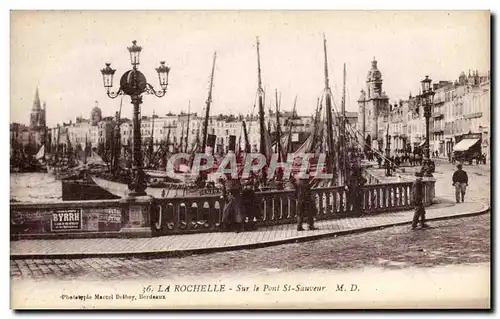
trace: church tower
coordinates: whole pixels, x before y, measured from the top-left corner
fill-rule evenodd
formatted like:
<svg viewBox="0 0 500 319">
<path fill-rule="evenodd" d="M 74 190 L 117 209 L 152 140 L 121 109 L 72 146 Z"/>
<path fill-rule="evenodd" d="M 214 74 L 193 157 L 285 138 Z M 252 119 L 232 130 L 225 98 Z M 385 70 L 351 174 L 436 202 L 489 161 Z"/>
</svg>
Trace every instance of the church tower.
<svg viewBox="0 0 500 319">
<path fill-rule="evenodd" d="M 38 88 L 37 86 L 30 116 L 30 128 L 33 129 L 37 129 L 40 125 L 43 119 L 42 118 L 42 111 L 40 99 L 39 94 Z"/>
<path fill-rule="evenodd" d="M 382 74 L 378 69 L 377 62 L 374 58 L 371 64 L 371 68 L 368 72 L 366 82 L 366 91 L 362 90 L 360 98 L 358 99 L 359 115 L 359 122 L 361 125 L 361 132 L 364 138 L 364 142 L 373 148 L 378 149 L 379 147 L 379 140 L 383 140 L 384 134 L 379 132 L 378 123 L 378 117 L 384 114 L 388 109 L 389 99 L 383 90 L 382 84 L 383 84 Z"/>
<path fill-rule="evenodd" d="M 46 117 L 46 104 L 44 101 L 43 108 L 41 107 L 41 103 L 39 95 L 38 87 L 37 87 L 31 111 L 30 118 L 30 134 L 34 142 L 35 146 L 39 146 L 45 142 Z"/>
</svg>

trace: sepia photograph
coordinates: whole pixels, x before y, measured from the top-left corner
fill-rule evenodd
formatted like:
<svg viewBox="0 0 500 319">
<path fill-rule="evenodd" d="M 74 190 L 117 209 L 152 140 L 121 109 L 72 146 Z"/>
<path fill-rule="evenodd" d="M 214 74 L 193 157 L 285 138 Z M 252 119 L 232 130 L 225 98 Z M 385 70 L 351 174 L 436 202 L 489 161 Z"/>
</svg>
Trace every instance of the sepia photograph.
<svg viewBox="0 0 500 319">
<path fill-rule="evenodd" d="M 196 10 L 11 10 L 10 15 L 9 121 L 10 125 L 10 308 L 17 309 L 491 309 L 491 56 L 491 11 L 474 11 Z"/>
</svg>

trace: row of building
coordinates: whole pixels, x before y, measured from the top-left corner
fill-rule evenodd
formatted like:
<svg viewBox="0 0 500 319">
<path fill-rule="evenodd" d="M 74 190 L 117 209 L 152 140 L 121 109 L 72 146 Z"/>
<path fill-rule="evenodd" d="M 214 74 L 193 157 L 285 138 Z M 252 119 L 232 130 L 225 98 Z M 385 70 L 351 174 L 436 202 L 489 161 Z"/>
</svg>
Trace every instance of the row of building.
<svg viewBox="0 0 500 319">
<path fill-rule="evenodd" d="M 174 147 L 190 151 L 201 138 L 203 134 L 203 117 L 196 113 L 187 114 L 182 112 L 178 114 L 169 113 L 164 115 L 142 116 L 141 121 L 141 135 L 144 145 L 153 139 L 153 145 L 168 144 L 173 151 Z M 84 145 L 86 141 L 95 147 L 110 140 L 119 123 L 121 145 L 128 146 L 132 144 L 133 130 L 133 122 L 127 118 L 123 118 L 118 121 L 118 115 L 113 118 L 106 118 L 96 121 L 79 118 L 73 123 L 64 124 L 51 129 L 51 138 L 52 144 L 65 144 L 69 142 L 73 145 Z M 245 123 L 251 150 L 255 151 L 259 150 L 260 136 L 260 126 L 257 116 L 239 116 L 218 114 L 210 116 L 208 120 L 207 134 L 216 135 L 215 152 L 227 152 L 229 145 L 230 136 L 234 136 L 241 149 L 245 147 L 245 142 L 243 126 L 243 121 Z M 292 132 L 292 142 L 298 142 L 300 132 L 309 132 L 313 123 L 313 116 L 300 116 L 291 112 L 281 112 L 280 117 L 280 123 L 283 133 L 288 132 L 291 126 Z M 275 113 L 269 113 L 265 119 L 266 127 L 270 127 L 271 132 L 275 131 L 277 126 Z M 350 118 L 354 123 L 357 119 L 357 113 L 349 113 Z M 99 113 L 99 109 L 95 107 L 91 114 Z"/>
<path fill-rule="evenodd" d="M 41 109 L 39 93 L 37 88 L 31 114 L 29 126 L 16 123 L 11 123 L 11 141 L 16 141 L 20 145 L 32 144 L 38 148 L 49 141 L 51 146 L 60 145 L 85 148 L 85 142 L 90 144 L 92 148 L 98 149 L 100 144 L 105 144 L 111 141 L 119 128 L 121 144 L 127 146 L 132 145 L 133 124 L 130 119 L 118 115 L 118 111 L 114 116 L 103 117 L 97 102 L 90 112 L 90 118 L 77 117 L 74 122 L 63 123 L 51 128 L 46 128 L 46 105 Z M 144 145 L 153 139 L 154 145 L 169 144 L 173 151 L 174 147 L 190 150 L 201 137 L 203 133 L 203 125 L 204 117 L 196 113 L 189 114 L 182 112 L 175 114 L 170 112 L 164 115 L 142 116 L 141 121 L 141 135 Z M 245 123 L 251 150 L 255 151 L 259 149 L 260 137 L 260 127 L 257 115 L 229 115 L 220 114 L 210 116 L 208 120 L 207 133 L 216 135 L 215 152 L 226 152 L 229 146 L 230 136 L 234 136 L 240 147 L 245 148 L 245 141 L 243 127 L 243 121 Z M 291 111 L 280 112 L 280 123 L 283 133 L 288 133 L 292 128 L 292 142 L 298 142 L 300 133 L 309 132 L 313 123 L 313 115 L 300 115 Z M 265 124 L 271 132 L 275 131 L 277 126 L 277 118 L 275 112 L 269 111 L 265 116 Z M 356 125 L 357 113 L 348 111 L 346 115 L 352 125 Z"/>
<path fill-rule="evenodd" d="M 480 75 L 478 71 L 470 72 L 466 75 L 463 71 L 456 81 L 440 81 L 431 85 L 434 93 L 431 116 L 429 123 L 429 150 L 441 156 L 447 156 L 453 152 L 454 146 L 460 142 L 465 135 L 476 137 L 481 145 L 481 152 L 490 159 L 490 124 L 491 118 L 490 73 Z M 390 102 L 388 96 L 382 89 L 382 75 L 377 66 L 375 58 L 367 75 L 366 90 L 361 90 L 361 94 L 358 100 L 359 112 L 358 123 L 360 134 L 360 142 L 372 148 L 385 151 L 388 137 L 391 156 L 406 152 L 413 152 L 424 146 L 426 135 L 426 126 L 424 112 L 424 104 L 420 95 L 413 96 L 410 92 L 408 99 Z"/>
</svg>

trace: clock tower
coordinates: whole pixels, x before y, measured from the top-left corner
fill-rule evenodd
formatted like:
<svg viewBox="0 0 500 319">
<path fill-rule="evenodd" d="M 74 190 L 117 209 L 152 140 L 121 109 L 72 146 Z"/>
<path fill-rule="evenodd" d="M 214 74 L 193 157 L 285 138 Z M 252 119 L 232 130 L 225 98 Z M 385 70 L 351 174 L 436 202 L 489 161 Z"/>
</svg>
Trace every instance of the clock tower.
<svg viewBox="0 0 500 319">
<path fill-rule="evenodd" d="M 378 117 L 388 111 L 389 99 L 382 87 L 383 82 L 382 75 L 378 68 L 375 57 L 371 63 L 371 68 L 368 72 L 366 82 L 366 91 L 362 90 L 360 98 L 358 99 L 359 115 L 358 123 L 361 123 L 361 133 L 364 139 L 363 141 L 363 145 L 368 144 L 367 146 L 377 149 L 379 148 L 379 140 L 383 140 L 383 134 L 380 134 L 378 126 Z"/>
</svg>

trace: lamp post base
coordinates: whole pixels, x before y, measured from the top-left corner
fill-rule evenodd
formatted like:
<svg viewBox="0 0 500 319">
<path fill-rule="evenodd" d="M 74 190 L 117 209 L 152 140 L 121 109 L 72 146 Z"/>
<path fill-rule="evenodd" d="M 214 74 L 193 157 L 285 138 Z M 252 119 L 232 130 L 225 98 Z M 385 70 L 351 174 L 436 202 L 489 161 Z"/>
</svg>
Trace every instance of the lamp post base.
<svg viewBox="0 0 500 319">
<path fill-rule="evenodd" d="M 421 171 L 424 175 L 424 177 L 433 177 L 432 173 L 436 172 L 435 171 L 435 163 L 429 158 L 425 158 L 423 161 L 421 169 Z"/>
<path fill-rule="evenodd" d="M 132 171 L 132 175 L 131 182 L 128 186 L 130 193 L 127 195 L 130 197 L 146 196 L 147 194 L 145 191 L 147 187 L 144 170 L 140 169 L 135 169 Z"/>
</svg>

